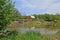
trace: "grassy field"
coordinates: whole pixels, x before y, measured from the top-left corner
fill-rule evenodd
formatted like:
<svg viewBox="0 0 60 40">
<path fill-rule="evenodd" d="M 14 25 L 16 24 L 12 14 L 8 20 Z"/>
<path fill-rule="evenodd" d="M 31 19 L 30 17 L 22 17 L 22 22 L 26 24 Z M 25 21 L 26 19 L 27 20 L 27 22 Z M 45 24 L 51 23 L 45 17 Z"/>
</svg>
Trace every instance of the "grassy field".
<svg viewBox="0 0 60 40">
<path fill-rule="evenodd" d="M 1 37 L 0 36 L 0 40 L 53 40 L 49 38 L 50 37 L 46 38 L 42 37 L 41 34 L 33 32 L 28 32 L 25 34 L 18 33 L 18 34 L 15 32 L 11 33 L 9 36 Z"/>
<path fill-rule="evenodd" d="M 0 36 L 0 40 L 60 40 L 60 32 L 56 33 L 58 34 L 50 35 L 47 34 L 45 35 L 46 34 L 42 35 L 40 33 L 32 32 L 28 32 L 24 34 L 16 32 L 17 31 L 13 31 L 13 32 L 6 36 Z"/>
</svg>

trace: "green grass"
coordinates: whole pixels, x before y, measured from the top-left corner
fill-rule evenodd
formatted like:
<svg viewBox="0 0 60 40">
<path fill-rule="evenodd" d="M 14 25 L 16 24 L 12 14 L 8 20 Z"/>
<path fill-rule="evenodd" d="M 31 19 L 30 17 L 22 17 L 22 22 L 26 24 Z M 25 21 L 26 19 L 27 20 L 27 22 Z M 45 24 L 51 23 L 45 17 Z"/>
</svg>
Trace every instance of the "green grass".
<svg viewBox="0 0 60 40">
<path fill-rule="evenodd" d="M 13 31 L 15 32 L 13 32 L 7 36 L 0 36 L 0 40 L 16 40 L 17 32 Z"/>
<path fill-rule="evenodd" d="M 14 33 L 12 33 L 9 35 L 4 37 L 0 37 L 0 40 L 52 40 L 48 37 L 49 38 L 43 38 L 41 35 L 41 34 L 33 32 L 28 32 L 25 34 L 13 32 Z"/>
<path fill-rule="evenodd" d="M 28 32 L 24 34 L 16 32 L 15 30 L 14 32 L 13 32 L 7 36 L 0 36 L 0 40 L 56 40 L 54 39 L 60 40 L 60 32 L 56 33 L 58 34 L 50 35 L 42 35 L 38 33 L 34 32 Z"/>
</svg>

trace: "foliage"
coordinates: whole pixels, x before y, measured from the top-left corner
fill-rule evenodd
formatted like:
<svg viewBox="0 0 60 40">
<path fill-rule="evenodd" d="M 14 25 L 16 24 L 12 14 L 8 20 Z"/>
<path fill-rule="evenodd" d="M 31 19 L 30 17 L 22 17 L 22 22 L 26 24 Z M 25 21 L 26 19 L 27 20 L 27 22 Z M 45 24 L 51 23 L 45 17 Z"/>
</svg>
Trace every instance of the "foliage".
<svg viewBox="0 0 60 40">
<path fill-rule="evenodd" d="M 51 14 L 46 14 L 48 13 L 44 14 L 40 14 L 38 15 L 34 14 L 34 15 L 36 18 L 34 19 L 42 19 L 46 21 L 60 21 L 60 15 L 56 14 L 55 15 Z"/>
<path fill-rule="evenodd" d="M 10 22 L 14 20 L 15 14 L 14 16 L 15 12 L 14 3 L 10 0 L 0 0 L 0 30 L 5 29 Z"/>
</svg>

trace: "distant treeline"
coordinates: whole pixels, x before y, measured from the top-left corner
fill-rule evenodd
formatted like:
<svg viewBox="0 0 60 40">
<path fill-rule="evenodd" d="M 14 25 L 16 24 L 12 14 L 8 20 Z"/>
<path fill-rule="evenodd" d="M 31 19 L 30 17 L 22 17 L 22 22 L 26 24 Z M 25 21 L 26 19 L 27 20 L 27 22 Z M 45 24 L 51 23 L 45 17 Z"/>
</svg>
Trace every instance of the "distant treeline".
<svg viewBox="0 0 60 40">
<path fill-rule="evenodd" d="M 42 14 L 36 15 L 38 14 L 33 14 L 34 17 L 35 15 L 35 20 L 39 20 L 50 21 L 60 21 L 60 14 Z M 27 19 L 27 16 L 21 16 L 23 15 L 19 16 L 19 19 Z"/>
</svg>

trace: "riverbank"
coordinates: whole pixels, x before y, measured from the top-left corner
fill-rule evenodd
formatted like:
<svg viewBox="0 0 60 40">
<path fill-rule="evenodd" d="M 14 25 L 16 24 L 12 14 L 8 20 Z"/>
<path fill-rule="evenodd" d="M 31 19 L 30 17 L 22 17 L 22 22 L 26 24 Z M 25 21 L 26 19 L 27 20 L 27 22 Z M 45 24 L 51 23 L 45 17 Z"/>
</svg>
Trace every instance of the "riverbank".
<svg viewBox="0 0 60 40">
<path fill-rule="evenodd" d="M 32 32 L 28 32 L 25 34 L 19 33 L 15 31 L 13 32 L 9 35 L 4 37 L 0 37 L 0 40 L 60 40 L 60 32 L 59 34 L 49 35 L 47 34 L 45 35 L 46 34 L 42 35 L 40 33 Z"/>
</svg>

